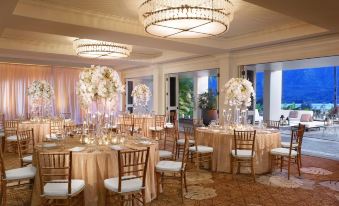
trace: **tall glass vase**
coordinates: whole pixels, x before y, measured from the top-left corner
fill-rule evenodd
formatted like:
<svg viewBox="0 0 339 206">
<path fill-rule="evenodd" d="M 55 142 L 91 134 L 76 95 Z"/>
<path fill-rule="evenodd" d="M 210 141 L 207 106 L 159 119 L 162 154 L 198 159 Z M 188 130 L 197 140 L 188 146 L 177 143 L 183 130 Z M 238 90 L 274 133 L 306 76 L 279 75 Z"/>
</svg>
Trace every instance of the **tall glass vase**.
<svg viewBox="0 0 339 206">
<path fill-rule="evenodd" d="M 234 111 L 233 118 L 233 122 L 235 125 L 239 125 L 241 123 L 240 120 L 240 110 L 237 106 L 235 107 L 233 113 Z"/>
</svg>

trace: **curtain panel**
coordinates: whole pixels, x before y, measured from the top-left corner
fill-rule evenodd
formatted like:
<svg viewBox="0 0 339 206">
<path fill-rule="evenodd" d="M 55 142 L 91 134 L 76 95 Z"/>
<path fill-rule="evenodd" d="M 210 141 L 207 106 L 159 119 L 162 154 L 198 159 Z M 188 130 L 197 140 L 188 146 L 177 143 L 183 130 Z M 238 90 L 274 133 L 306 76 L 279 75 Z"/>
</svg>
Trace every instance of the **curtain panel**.
<svg viewBox="0 0 339 206">
<path fill-rule="evenodd" d="M 72 115 L 72 119 L 79 123 L 82 118 L 80 104 L 76 92 L 76 86 L 79 78 L 80 68 L 59 67 L 47 66 L 4 63 L 0 63 L 0 113 L 4 113 L 6 119 L 12 119 L 23 115 L 27 117 L 30 111 L 29 99 L 27 95 L 27 87 L 35 80 L 46 80 L 53 86 L 55 93 L 53 108 L 54 115 L 58 115 L 60 113 L 70 112 Z"/>
</svg>

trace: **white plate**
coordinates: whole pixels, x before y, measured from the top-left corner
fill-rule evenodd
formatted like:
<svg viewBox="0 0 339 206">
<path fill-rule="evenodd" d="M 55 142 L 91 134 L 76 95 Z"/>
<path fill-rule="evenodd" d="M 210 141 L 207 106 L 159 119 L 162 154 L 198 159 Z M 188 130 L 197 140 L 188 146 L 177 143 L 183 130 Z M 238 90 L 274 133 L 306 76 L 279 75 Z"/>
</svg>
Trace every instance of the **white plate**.
<svg viewBox="0 0 339 206">
<path fill-rule="evenodd" d="M 207 130 L 209 128 L 207 127 L 200 127 L 197 129 L 203 130 Z"/>
<path fill-rule="evenodd" d="M 113 150 L 120 150 L 125 149 L 125 147 L 120 145 L 112 145 L 111 148 Z"/>
<path fill-rule="evenodd" d="M 42 145 L 42 147 L 47 148 L 52 148 L 57 147 L 57 144 L 53 143 L 46 143 Z"/>
<path fill-rule="evenodd" d="M 80 152 L 84 150 L 86 148 L 84 147 L 74 147 L 70 149 L 70 151 L 75 152 Z"/>
<path fill-rule="evenodd" d="M 147 140 L 143 140 L 138 142 L 141 144 L 148 145 L 152 144 L 151 143 L 151 141 Z"/>
</svg>

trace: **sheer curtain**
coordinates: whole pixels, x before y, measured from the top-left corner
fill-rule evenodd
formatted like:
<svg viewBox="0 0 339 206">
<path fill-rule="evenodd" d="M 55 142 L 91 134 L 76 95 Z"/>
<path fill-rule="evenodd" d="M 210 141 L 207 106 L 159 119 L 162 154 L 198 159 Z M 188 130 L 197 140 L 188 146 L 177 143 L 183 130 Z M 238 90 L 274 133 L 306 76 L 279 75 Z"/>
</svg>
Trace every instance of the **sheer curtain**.
<svg viewBox="0 0 339 206">
<path fill-rule="evenodd" d="M 7 63 L 0 63 L 0 114 L 2 111 L 5 115 L 6 119 L 12 119 L 20 115 L 27 115 L 29 112 L 29 103 L 27 93 L 27 86 L 35 80 L 45 80 L 51 83 L 55 91 L 54 112 L 56 114 L 64 112 L 71 112 L 74 120 L 77 122 L 81 122 L 81 112 L 79 102 L 76 93 L 76 86 L 81 69 L 77 68 L 58 67 L 34 65 L 17 64 Z"/>
</svg>

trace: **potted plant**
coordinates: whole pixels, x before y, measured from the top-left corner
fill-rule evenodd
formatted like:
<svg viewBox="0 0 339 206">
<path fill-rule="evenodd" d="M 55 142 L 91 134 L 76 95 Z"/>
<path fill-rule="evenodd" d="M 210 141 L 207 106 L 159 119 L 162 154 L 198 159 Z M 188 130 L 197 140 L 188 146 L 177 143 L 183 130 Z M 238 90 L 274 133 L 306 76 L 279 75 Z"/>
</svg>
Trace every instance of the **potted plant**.
<svg viewBox="0 0 339 206">
<path fill-rule="evenodd" d="M 209 125 L 212 120 L 216 120 L 218 116 L 217 109 L 217 96 L 216 92 L 210 89 L 208 91 L 203 93 L 199 95 L 198 101 L 198 105 L 199 107 L 202 111 L 202 116 L 203 122 L 206 126 Z"/>
</svg>

